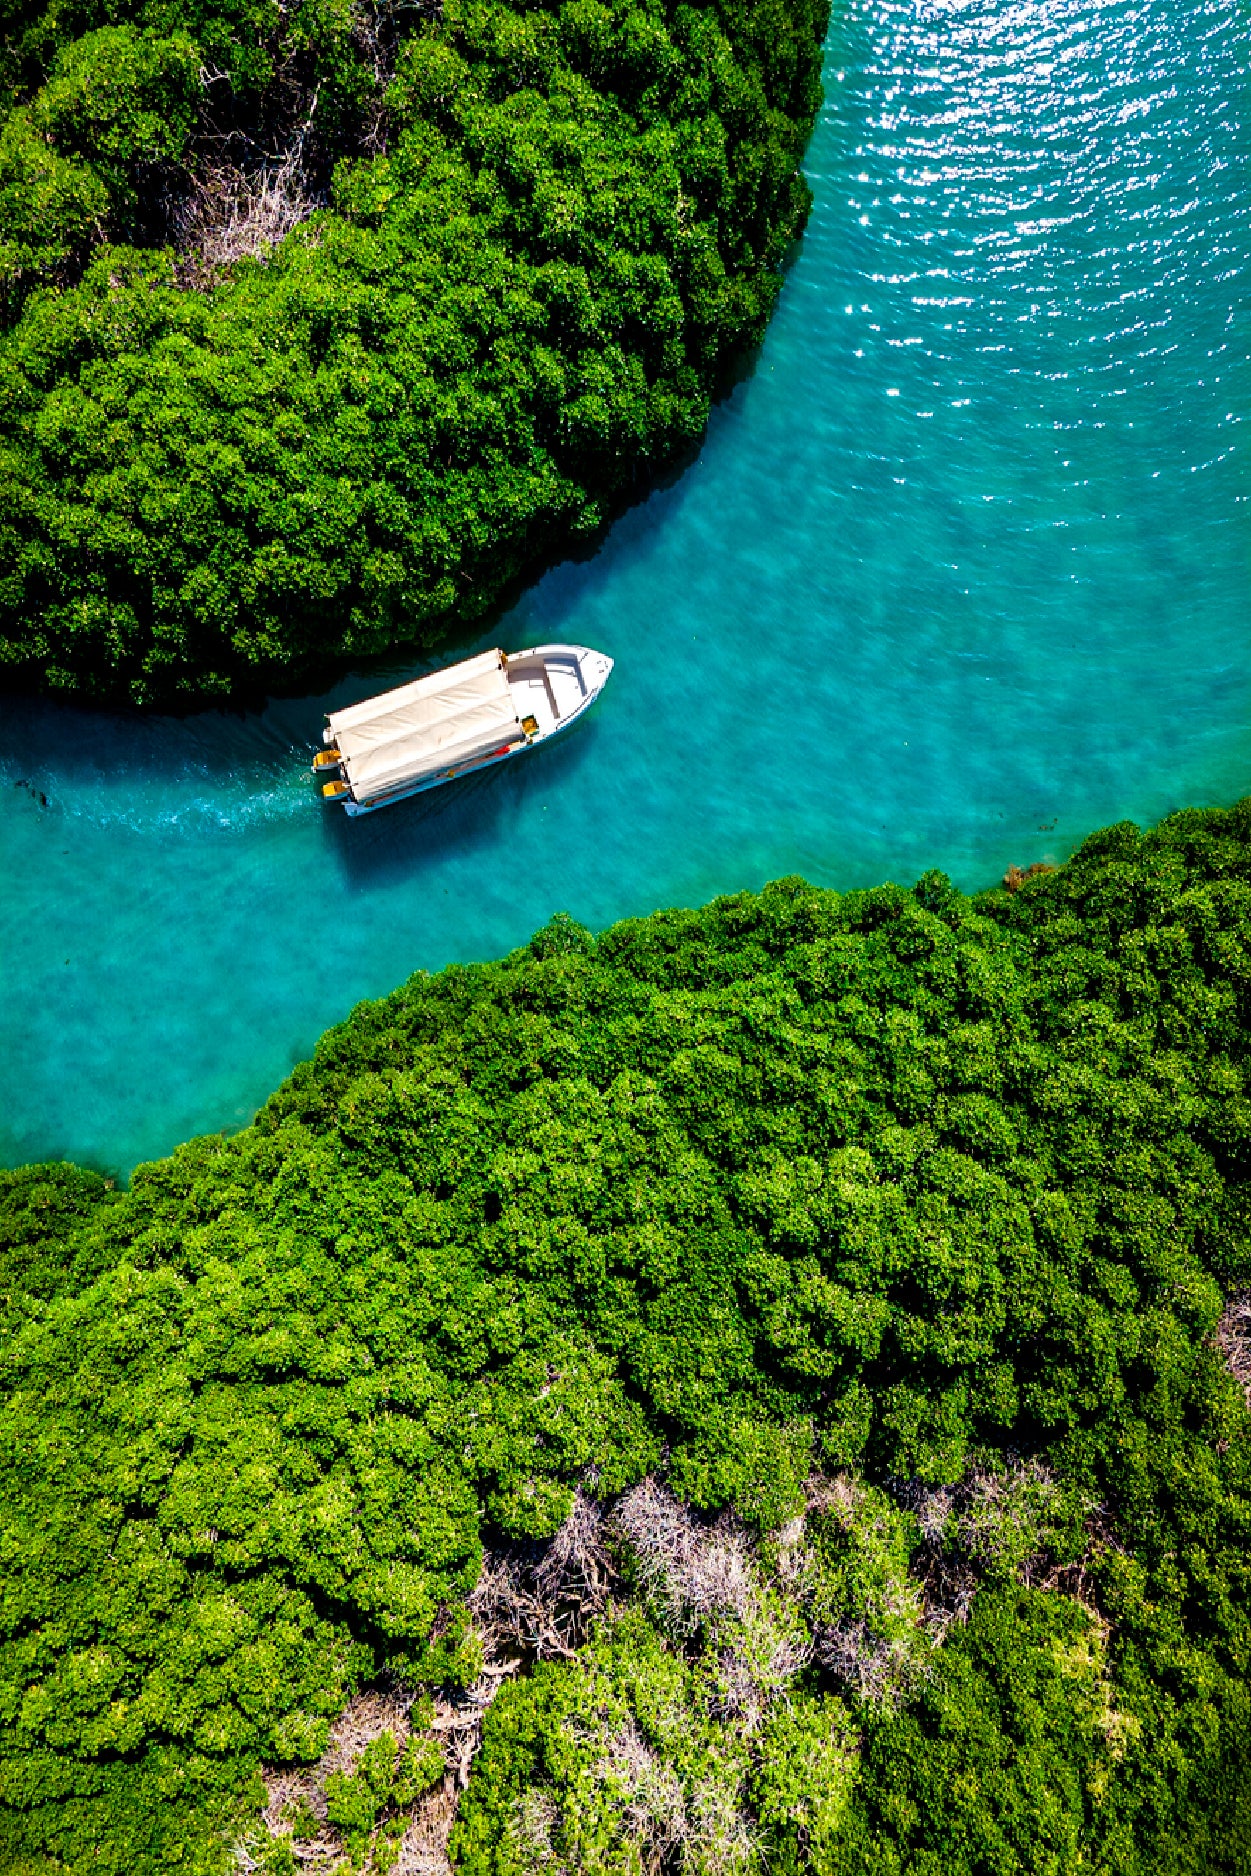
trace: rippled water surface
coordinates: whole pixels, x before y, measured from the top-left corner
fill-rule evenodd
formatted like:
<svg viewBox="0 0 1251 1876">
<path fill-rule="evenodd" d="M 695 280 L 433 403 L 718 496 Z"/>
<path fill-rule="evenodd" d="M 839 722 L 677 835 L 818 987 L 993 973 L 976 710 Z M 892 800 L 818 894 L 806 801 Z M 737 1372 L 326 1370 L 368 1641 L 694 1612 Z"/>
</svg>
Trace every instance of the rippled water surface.
<svg viewBox="0 0 1251 1876">
<path fill-rule="evenodd" d="M 11 1161 L 61 1154 L 124 1169 L 198 1131 L 240 1124 L 327 1024 L 416 969 L 508 950 L 561 907 L 593 925 L 796 872 L 842 887 L 944 867 L 967 888 L 990 883 L 1011 862 L 1065 854 L 1094 825 L 1251 791 L 1251 607 L 1248 603 L 1246 21 L 1237 0 L 932 5 L 853 0 L 826 48 L 827 104 L 809 155 L 816 210 L 755 373 L 716 414 L 698 465 L 619 524 L 593 562 L 554 570 L 489 637 L 510 647 L 560 637 L 610 650 L 618 667 L 594 718 L 568 740 L 486 777 L 355 824 L 319 810 L 304 768 L 328 699 L 281 702 L 260 716 L 139 722 L 12 704 L 3 706 L 3 1155 Z M 341 684 L 335 702 L 379 685 Z"/>
</svg>

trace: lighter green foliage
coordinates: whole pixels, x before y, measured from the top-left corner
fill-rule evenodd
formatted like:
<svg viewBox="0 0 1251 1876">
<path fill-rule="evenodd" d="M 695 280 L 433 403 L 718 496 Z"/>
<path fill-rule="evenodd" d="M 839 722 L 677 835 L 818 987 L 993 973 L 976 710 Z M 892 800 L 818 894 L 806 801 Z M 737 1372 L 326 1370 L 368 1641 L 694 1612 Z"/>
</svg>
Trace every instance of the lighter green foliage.
<svg viewBox="0 0 1251 1876">
<path fill-rule="evenodd" d="M 378 1831 L 387 1814 L 410 1808 L 420 1795 L 444 1775 L 445 1763 L 443 1750 L 436 1738 L 413 1732 L 401 1747 L 390 1732 L 384 1731 L 363 1748 L 351 1773 L 331 1772 L 326 1781 L 326 1806 L 328 1821 L 341 1836 L 353 1868 L 361 1867 L 369 1860 L 382 1870 L 390 1866 L 387 1838 L 394 1842 L 394 1833 L 384 1831 L 384 1843 L 378 1844 Z"/>
<path fill-rule="evenodd" d="M 759 1546 L 735 1517 L 704 1523 L 650 1480 L 627 1496 L 613 1516 L 641 1594 L 639 1605 L 614 1610 L 571 1664 L 544 1668 L 528 1683 L 504 1690 L 487 1724 L 483 1751 L 454 1838 L 461 1865 L 476 1876 L 505 1876 L 530 1866 L 593 1872 L 639 1872 L 664 1867 L 762 1876 L 778 1856 L 792 1859 L 800 1845 L 820 1856 L 836 1837 L 853 1789 L 858 1741 L 842 1701 L 809 1685 L 813 1658 L 812 1579 L 817 1568 L 800 1519 Z"/>
<path fill-rule="evenodd" d="M 837 1837 L 852 1799 L 858 1743 L 843 1711 L 833 1700 L 815 1698 L 797 1690 L 769 1716 L 761 1746 L 759 1764 L 750 1789 L 757 1816 L 766 1832 L 785 1841 L 805 1841 L 814 1870 L 820 1871 L 828 1850 Z"/>
<path fill-rule="evenodd" d="M 27 111 L 13 112 L 0 131 L 0 283 L 8 291 L 26 274 L 44 272 L 56 267 L 80 244 L 104 227 L 110 204 L 108 187 L 92 167 L 61 154 L 36 130 Z"/>
<path fill-rule="evenodd" d="M 957 1542 L 989 1574 L 1000 1577 L 1014 1577 L 1055 1533 L 1063 1495 L 1058 1483 L 1037 1464 L 1007 1468 L 1003 1472 L 979 1474 L 955 1521 Z"/>
<path fill-rule="evenodd" d="M 863 1700 L 889 1707 L 915 1688 L 929 1665 L 931 1643 L 922 1625 L 922 1599 L 919 1586 L 909 1571 L 915 1537 L 911 1523 L 882 1491 L 844 1474 L 815 1492 L 804 1539 L 781 1557 L 817 1637 L 818 1656 Z"/>
<path fill-rule="evenodd" d="M 849 1792 L 855 1744 L 842 1704 L 792 1689 L 795 1667 L 770 1694 L 767 1714 L 728 1707 L 714 1644 L 692 1655 L 679 1652 L 637 1611 L 624 1610 L 600 1625 L 573 1663 L 539 1672 L 530 1683 L 504 1690 L 488 1720 L 484 1747 L 452 1843 L 458 1864 L 470 1876 L 511 1876 L 536 1867 L 586 1872 L 586 1876 L 639 1876 L 663 1860 L 690 1872 L 758 1875 L 768 1842 L 793 1840 L 800 1830 L 822 1840 L 835 1832 Z"/>
</svg>

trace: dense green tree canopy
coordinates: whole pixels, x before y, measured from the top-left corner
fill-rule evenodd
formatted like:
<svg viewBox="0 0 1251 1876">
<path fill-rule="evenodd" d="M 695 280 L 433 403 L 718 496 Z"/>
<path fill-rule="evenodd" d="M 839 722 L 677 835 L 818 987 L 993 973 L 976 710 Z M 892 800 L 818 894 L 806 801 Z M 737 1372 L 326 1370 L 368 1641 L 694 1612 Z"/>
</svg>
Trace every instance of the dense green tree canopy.
<svg viewBox="0 0 1251 1876">
<path fill-rule="evenodd" d="M 777 293 L 782 253 L 804 224 L 809 197 L 798 164 L 817 107 L 826 0 L 557 0 L 400 5 L 400 0 L 241 0 L 235 8 L 166 0 L 97 12 L 92 0 L 9 1 L 0 84 L 0 677 L 146 702 L 208 697 L 434 637 L 450 618 L 476 615 L 536 558 L 596 526 L 652 469 L 699 436 L 716 385 L 739 352 L 759 339 Z"/>
<path fill-rule="evenodd" d="M 204 1138 L 137 1172 L 127 1192 L 71 1168 L 29 1168 L 0 1182 L 0 1305 L 5 1313 L 0 1550 L 0 1861 L 37 1870 L 215 1868 L 226 1826 L 260 1803 L 256 1766 L 315 1762 L 344 1699 L 379 1679 L 438 1690 L 474 1683 L 483 1662 L 482 1548 L 535 1570 L 579 1516 L 607 1518 L 621 1581 L 592 1634 L 498 1698 L 454 1846 L 472 1871 L 512 1870 L 523 1825 L 557 1856 L 565 1818 L 586 1821 L 587 1868 L 633 1869 L 628 1809 L 597 1773 L 625 1738 L 686 1818 L 708 1816 L 712 1789 L 764 1836 L 770 1868 L 936 1872 L 1235 1870 L 1248 1806 L 1251 1465 L 1247 1404 L 1222 1354 L 1222 1321 L 1249 1275 L 1251 806 L 1096 835 L 1063 870 L 969 900 L 940 877 L 841 896 L 795 882 L 590 934 L 560 918 L 507 961 L 425 977 L 352 1015 L 236 1138 Z M 416 1734 L 330 1789 L 344 1831 L 360 1845 L 430 1758 Z M 722 1517 L 740 1587 L 699 1602 L 687 1579 Z M 687 1577 L 649 1565 L 638 1493 L 667 1516 Z M 824 1767 L 811 1790 L 770 1773 L 766 1740 L 789 1740 L 787 1763 Z M 677 1738 L 660 1694 L 694 1716 Z"/>
</svg>

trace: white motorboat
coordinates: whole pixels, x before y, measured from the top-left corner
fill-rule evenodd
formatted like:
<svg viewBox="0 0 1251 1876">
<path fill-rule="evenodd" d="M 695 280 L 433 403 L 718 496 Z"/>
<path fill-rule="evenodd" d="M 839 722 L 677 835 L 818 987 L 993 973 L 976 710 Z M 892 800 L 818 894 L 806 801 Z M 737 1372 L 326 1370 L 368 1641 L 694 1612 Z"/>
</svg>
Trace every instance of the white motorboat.
<svg viewBox="0 0 1251 1876">
<path fill-rule="evenodd" d="M 486 652 L 328 716 L 323 748 L 314 759 L 313 773 L 323 780 L 323 799 L 342 804 L 349 815 L 363 814 L 505 760 L 568 729 L 593 703 L 613 669 L 613 659 L 585 647 L 557 644 L 507 654 L 498 649 Z"/>
</svg>

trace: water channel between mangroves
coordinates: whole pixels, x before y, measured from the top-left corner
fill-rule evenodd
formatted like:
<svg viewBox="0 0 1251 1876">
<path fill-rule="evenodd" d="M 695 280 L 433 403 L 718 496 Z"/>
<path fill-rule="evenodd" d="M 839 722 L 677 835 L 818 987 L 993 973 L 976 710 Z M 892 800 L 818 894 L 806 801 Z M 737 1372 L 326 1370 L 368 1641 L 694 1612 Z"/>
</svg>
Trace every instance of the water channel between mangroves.
<svg viewBox="0 0 1251 1876">
<path fill-rule="evenodd" d="M 319 806 L 305 768 L 326 707 L 382 686 L 377 672 L 259 714 L 138 721 L 10 700 L 0 707 L 4 1105 L 0 1154 L 10 1163 L 62 1154 L 121 1171 L 197 1132 L 240 1125 L 326 1026 L 419 968 L 505 953 L 563 907 L 591 926 L 798 872 L 838 887 L 914 878 L 937 865 L 968 889 L 994 882 L 1008 863 L 1063 856 L 1094 826 L 1251 791 L 1251 630 L 1247 408 L 1247 19 L 1237 0 L 925 4 L 854 0 L 828 39 L 825 107 L 808 156 L 816 210 L 755 371 L 715 413 L 698 463 L 620 522 L 594 560 L 558 568 L 530 589 L 486 642 L 583 641 L 610 651 L 618 667 L 593 717 L 568 740 L 489 775 L 355 823 Z"/>
</svg>

